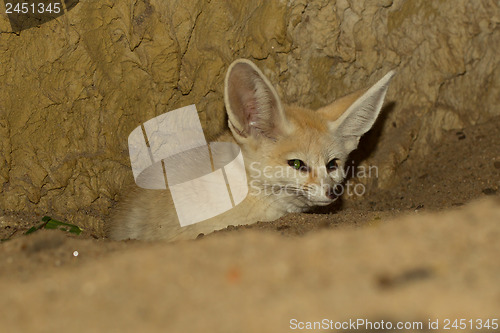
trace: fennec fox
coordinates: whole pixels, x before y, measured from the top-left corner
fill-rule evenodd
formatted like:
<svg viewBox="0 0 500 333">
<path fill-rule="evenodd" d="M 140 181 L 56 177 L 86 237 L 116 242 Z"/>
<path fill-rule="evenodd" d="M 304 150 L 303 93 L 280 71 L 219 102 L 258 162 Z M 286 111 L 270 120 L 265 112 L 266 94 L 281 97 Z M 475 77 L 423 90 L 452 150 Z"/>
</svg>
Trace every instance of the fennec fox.
<svg viewBox="0 0 500 333">
<path fill-rule="evenodd" d="M 192 225 L 181 227 L 178 220 L 171 195 L 168 190 L 150 190 L 135 188 L 128 196 L 107 227 L 108 236 L 114 240 L 133 239 L 152 240 L 156 239 L 175 240 L 196 238 L 200 234 L 205 234 L 233 225 L 251 224 L 260 221 L 271 221 L 291 212 L 303 212 L 313 207 L 331 204 L 337 197 L 335 187 L 343 182 L 343 168 L 348 155 L 357 147 L 360 137 L 372 127 L 381 109 L 389 83 L 395 72 L 390 72 L 369 89 L 351 94 L 315 111 L 295 106 L 283 105 L 274 88 L 260 70 L 251 61 L 240 59 L 231 64 L 225 77 L 225 104 L 228 116 L 228 131 L 217 140 L 238 143 L 243 155 L 249 188 L 248 196 L 236 207 L 210 219 Z"/>
</svg>

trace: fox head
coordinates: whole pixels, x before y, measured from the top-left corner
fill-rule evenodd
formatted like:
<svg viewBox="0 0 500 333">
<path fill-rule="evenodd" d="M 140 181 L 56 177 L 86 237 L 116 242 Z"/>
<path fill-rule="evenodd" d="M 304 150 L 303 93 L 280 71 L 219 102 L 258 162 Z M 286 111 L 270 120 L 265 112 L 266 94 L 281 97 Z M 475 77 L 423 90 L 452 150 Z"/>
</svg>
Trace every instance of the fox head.
<svg viewBox="0 0 500 333">
<path fill-rule="evenodd" d="M 370 88 L 341 98 L 329 105 L 315 111 L 299 107 L 284 105 L 269 81 L 254 63 L 240 58 L 230 65 L 225 80 L 225 104 L 228 117 L 228 125 L 243 153 L 249 181 L 250 195 L 264 195 L 286 212 L 300 212 L 314 206 L 323 206 L 332 203 L 340 194 L 337 186 L 342 184 L 345 175 L 344 168 L 347 157 L 357 146 L 361 136 L 372 127 L 381 109 L 389 83 L 395 72 L 390 72 Z"/>
</svg>

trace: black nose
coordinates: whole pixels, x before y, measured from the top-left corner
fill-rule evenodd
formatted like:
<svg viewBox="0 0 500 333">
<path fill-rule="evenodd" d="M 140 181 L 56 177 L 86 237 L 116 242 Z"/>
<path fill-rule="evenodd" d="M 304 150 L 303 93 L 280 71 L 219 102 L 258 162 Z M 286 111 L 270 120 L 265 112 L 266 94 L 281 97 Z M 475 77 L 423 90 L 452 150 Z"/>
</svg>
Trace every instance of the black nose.
<svg viewBox="0 0 500 333">
<path fill-rule="evenodd" d="M 334 187 L 328 186 L 328 187 L 326 191 L 326 195 L 329 199 L 333 200 L 337 198 L 342 195 L 343 191 L 343 189 L 341 185 L 337 185 Z"/>
</svg>

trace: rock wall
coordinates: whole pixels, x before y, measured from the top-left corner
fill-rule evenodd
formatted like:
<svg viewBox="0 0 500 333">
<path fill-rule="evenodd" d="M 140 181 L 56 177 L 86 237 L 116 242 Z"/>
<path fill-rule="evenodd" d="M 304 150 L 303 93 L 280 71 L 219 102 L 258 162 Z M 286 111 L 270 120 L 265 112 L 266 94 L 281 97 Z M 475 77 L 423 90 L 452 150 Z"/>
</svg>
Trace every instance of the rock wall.
<svg viewBox="0 0 500 333">
<path fill-rule="evenodd" d="M 276 0 L 181 0 L 175 1 L 149 0 L 99 1 L 88 0 L 79 2 L 67 13 L 37 27 L 13 32 L 6 14 L 0 14 L 0 208 L 4 212 L 31 212 L 49 214 L 99 230 L 101 221 L 107 215 L 123 184 L 131 179 L 126 138 L 133 129 L 150 118 L 176 108 L 193 103 L 197 105 L 207 137 L 212 137 L 224 128 L 223 83 L 226 68 L 232 60 L 241 57 L 253 59 L 271 79 L 286 102 L 315 108 L 374 82 L 390 69 L 397 68 L 398 74 L 391 86 L 387 99 L 389 105 L 377 127 L 362 142 L 370 148 L 360 163 L 379 166 L 379 178 L 367 181 L 371 187 L 389 188 L 400 163 L 429 154 L 429 144 L 439 141 L 442 131 L 487 121 L 500 115 L 500 6 L 497 0 L 442 0 L 438 1 L 388 0 L 381 1 L 343 0 L 334 1 Z"/>
</svg>

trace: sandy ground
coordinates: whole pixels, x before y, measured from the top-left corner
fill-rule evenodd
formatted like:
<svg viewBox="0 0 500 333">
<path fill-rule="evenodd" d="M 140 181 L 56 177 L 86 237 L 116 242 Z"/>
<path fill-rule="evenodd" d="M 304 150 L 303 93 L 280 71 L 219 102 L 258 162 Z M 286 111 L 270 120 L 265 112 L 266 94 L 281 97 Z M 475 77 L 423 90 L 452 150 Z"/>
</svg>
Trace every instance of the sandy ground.
<svg viewBox="0 0 500 333">
<path fill-rule="evenodd" d="M 500 197 L 500 120 L 444 134 L 442 142 L 426 160 L 402 164 L 397 173 L 406 180 L 389 190 L 369 193 L 363 201 L 340 202 L 319 214 L 292 214 L 273 222 L 226 229 L 192 241 L 172 243 L 114 242 L 95 238 L 90 234 L 75 236 L 59 231 L 39 231 L 25 237 L 22 233 L 38 221 L 28 216 L 0 216 L 0 238 L 11 238 L 0 244 L 0 330 L 6 332 L 81 332 L 96 331 L 125 332 L 150 331 L 173 332 L 292 332 L 308 322 L 321 321 L 314 331 L 320 332 L 344 323 L 345 332 L 372 332 L 379 325 L 391 323 L 395 332 L 398 321 L 409 321 L 418 326 L 408 331 L 437 332 L 446 331 L 446 323 L 452 331 L 473 332 L 481 325 L 483 332 L 500 331 L 495 325 L 500 325 Z M 454 320 L 456 325 L 465 324 L 465 329 L 453 330 Z M 351 325 L 359 318 L 359 326 Z M 418 165 L 409 169 L 406 164 Z"/>
</svg>

